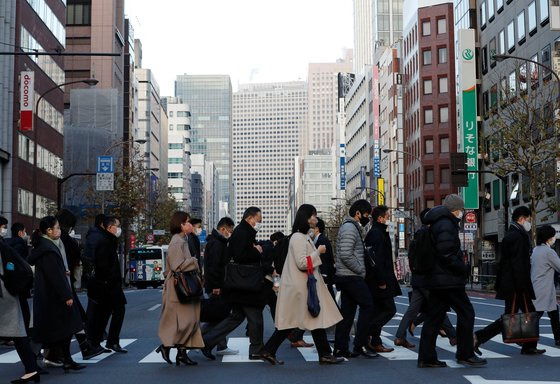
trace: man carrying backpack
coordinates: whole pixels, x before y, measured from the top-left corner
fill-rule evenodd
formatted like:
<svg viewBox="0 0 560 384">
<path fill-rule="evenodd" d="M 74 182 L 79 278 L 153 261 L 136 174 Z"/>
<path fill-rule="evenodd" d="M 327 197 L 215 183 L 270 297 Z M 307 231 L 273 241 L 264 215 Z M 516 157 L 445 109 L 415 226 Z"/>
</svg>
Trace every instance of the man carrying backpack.
<svg viewBox="0 0 560 384">
<path fill-rule="evenodd" d="M 447 310 L 451 307 L 457 313 L 457 336 L 458 340 L 456 358 L 458 363 L 473 366 L 481 366 L 487 363 L 485 359 L 478 358 L 474 353 L 472 338 L 474 323 L 474 309 L 465 291 L 465 280 L 468 271 L 464 262 L 459 237 L 459 224 L 462 218 L 464 209 L 464 203 L 460 196 L 453 194 L 448 196 L 443 200 L 443 205 L 432 208 L 425 216 L 425 223 L 431 226 L 431 230 L 435 246 L 435 258 L 433 267 L 426 275 L 426 286 L 429 291 L 429 299 L 425 322 L 421 336 L 418 359 L 418 368 L 428 368 L 447 367 L 446 363 L 437 359 L 436 340 Z"/>
</svg>

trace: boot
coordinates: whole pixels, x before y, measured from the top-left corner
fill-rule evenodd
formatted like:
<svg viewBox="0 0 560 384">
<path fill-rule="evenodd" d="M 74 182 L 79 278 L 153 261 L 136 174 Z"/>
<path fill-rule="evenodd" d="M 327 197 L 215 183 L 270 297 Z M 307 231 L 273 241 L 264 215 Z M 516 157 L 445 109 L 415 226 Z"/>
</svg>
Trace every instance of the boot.
<svg viewBox="0 0 560 384">
<path fill-rule="evenodd" d="M 176 358 L 176 365 L 179 366 L 181 362 L 182 363 L 186 365 L 197 365 L 197 362 L 196 362 L 192 360 L 188 357 L 186 348 L 178 348 L 178 350 Z"/>
</svg>

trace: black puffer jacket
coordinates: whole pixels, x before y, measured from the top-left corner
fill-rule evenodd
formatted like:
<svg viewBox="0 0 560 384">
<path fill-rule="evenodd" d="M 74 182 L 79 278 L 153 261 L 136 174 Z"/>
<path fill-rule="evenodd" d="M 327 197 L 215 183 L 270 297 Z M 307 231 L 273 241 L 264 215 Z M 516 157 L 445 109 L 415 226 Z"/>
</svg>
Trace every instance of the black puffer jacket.
<svg viewBox="0 0 560 384">
<path fill-rule="evenodd" d="M 366 237 L 365 242 L 366 247 L 373 247 L 375 253 L 374 257 L 375 267 L 372 269 L 367 268 L 366 277 L 366 281 L 370 288 L 373 297 L 378 298 L 391 298 L 403 294 L 394 273 L 394 267 L 392 255 L 392 247 L 390 237 L 387 231 L 387 225 L 378 222 L 374 222 Z M 387 285 L 384 290 L 379 287 L 383 285 Z"/>
<path fill-rule="evenodd" d="M 426 275 L 426 287 L 433 289 L 440 289 L 461 287 L 465 286 L 467 272 L 467 268 L 463 260 L 463 255 L 459 238 L 459 221 L 445 206 L 436 206 L 429 211 L 424 218 L 424 222 L 429 226 L 430 224 L 436 250 L 435 266 L 431 272 Z"/>
</svg>

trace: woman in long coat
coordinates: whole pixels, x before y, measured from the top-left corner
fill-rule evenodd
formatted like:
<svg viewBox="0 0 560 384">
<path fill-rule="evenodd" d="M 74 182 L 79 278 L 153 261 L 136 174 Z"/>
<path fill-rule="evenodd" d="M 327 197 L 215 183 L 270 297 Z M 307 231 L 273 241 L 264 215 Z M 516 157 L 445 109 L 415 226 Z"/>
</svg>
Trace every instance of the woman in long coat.
<svg viewBox="0 0 560 384">
<path fill-rule="evenodd" d="M 338 323 L 342 318 L 338 309 L 323 280 L 318 268 L 321 264 L 320 254 L 326 252 L 324 244 L 317 249 L 308 234 L 317 224 L 316 210 L 312 205 L 304 204 L 298 209 L 293 226 L 288 252 L 281 277 L 276 308 L 275 331 L 261 351 L 260 357 L 274 365 L 284 363 L 276 358 L 276 352 L 281 343 L 285 340 L 293 329 L 310 330 L 319 355 L 319 364 L 334 364 L 342 362 L 343 358 L 334 357 L 326 335 L 326 329 Z M 307 303 L 308 292 L 307 285 L 307 256 L 311 256 L 313 270 L 313 274 L 317 281 L 317 291 L 320 304 L 320 311 L 318 317 L 312 317 L 308 310 Z"/>
<path fill-rule="evenodd" d="M 0 277 L 0 337 L 8 338 L 14 340 L 16 351 L 25 368 L 25 374 L 21 377 L 12 381 L 12 383 L 23 383 L 33 381 L 37 382 L 40 381 L 36 357 L 31 349 L 25 325 L 25 322 L 19 299 L 17 295 L 12 295 L 6 288 Z M 4 275 L 4 265 L 7 264 L 4 259 L 9 252 L 16 252 L 10 248 L 0 239 L 0 275 Z"/>
<path fill-rule="evenodd" d="M 178 349 L 176 364 L 194 365 L 198 364 L 187 356 L 187 349 L 198 349 L 204 347 L 200 326 L 200 300 L 194 300 L 188 303 L 179 302 L 174 285 L 173 272 L 185 272 L 199 269 L 197 260 L 191 256 L 185 237 L 194 230 L 188 221 L 191 217 L 185 212 L 178 211 L 173 214 L 170 225 L 170 231 L 173 236 L 169 244 L 166 262 L 162 309 L 159 328 L 159 336 L 162 343 L 156 351 L 162 354 L 163 359 L 171 364 L 169 356 L 170 350 L 173 346 Z"/>
<path fill-rule="evenodd" d="M 34 232 L 32 238 L 33 249 L 29 258 L 29 263 L 35 266 L 34 293 L 33 302 L 33 322 L 34 326 L 33 335 L 34 340 L 41 343 L 47 348 L 57 350 L 62 357 L 64 370 L 79 370 L 86 367 L 73 361 L 70 352 L 70 344 L 72 335 L 83 329 L 83 325 L 77 304 L 75 303 L 70 280 L 70 272 L 66 264 L 66 260 L 64 246 L 60 240 L 61 231 L 57 219 L 53 216 L 47 216 L 40 221 L 39 230 Z"/>
<path fill-rule="evenodd" d="M 556 345 L 560 345 L 560 324 L 559 313 L 556 295 L 556 290 L 554 282 L 554 272 L 560 272 L 560 259 L 556 252 L 551 248 L 555 242 L 556 230 L 551 226 L 548 225 L 537 228 L 537 245 L 533 250 L 531 258 L 531 278 L 536 299 L 533 302 L 536 311 L 542 314 L 546 310 L 549 316 Z"/>
</svg>

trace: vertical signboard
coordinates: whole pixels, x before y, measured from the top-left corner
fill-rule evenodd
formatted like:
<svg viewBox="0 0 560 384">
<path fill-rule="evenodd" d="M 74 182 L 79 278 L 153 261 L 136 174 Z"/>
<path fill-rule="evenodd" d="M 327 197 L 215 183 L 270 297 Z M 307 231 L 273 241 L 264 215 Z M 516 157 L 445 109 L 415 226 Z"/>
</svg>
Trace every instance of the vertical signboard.
<svg viewBox="0 0 560 384">
<path fill-rule="evenodd" d="M 459 32 L 459 66 L 458 71 L 460 78 L 461 102 L 461 128 L 463 145 L 464 151 L 467 155 L 467 171 L 478 171 L 478 137 L 476 117 L 477 117 L 476 102 L 476 73 L 475 50 L 475 29 L 461 29 Z M 478 173 L 468 173 L 468 185 L 462 189 L 462 193 L 465 203 L 465 209 L 479 209 L 478 188 Z"/>
<path fill-rule="evenodd" d="M 385 186 L 384 179 L 382 178 L 378 178 L 377 181 L 377 189 L 378 195 L 377 199 L 378 205 L 385 205 Z"/>
<path fill-rule="evenodd" d="M 377 66 L 373 66 L 372 86 L 373 90 L 373 163 L 374 177 L 378 179 L 381 175 L 380 168 L 379 144 L 380 134 L 380 126 L 379 103 L 379 72 Z"/>
<path fill-rule="evenodd" d="M 340 143 L 340 162 L 339 167 L 340 167 L 339 171 L 340 175 L 340 190 L 343 191 L 345 190 L 346 173 L 345 172 L 345 145 L 344 143 Z"/>
<path fill-rule="evenodd" d="M 20 131 L 33 131 L 33 115 L 34 93 L 34 71 L 22 71 L 20 77 Z"/>
</svg>

